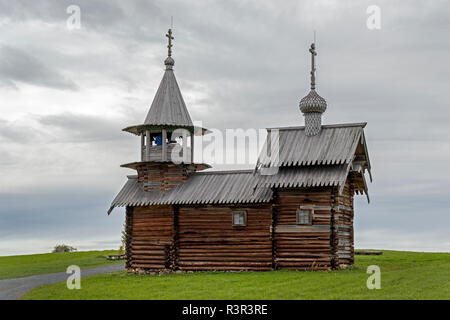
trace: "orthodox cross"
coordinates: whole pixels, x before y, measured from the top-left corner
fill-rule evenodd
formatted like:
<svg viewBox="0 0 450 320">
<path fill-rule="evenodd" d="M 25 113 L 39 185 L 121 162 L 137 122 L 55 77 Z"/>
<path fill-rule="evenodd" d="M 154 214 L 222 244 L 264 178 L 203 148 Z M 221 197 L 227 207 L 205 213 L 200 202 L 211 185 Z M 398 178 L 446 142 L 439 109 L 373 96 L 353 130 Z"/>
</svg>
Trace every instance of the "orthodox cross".
<svg viewBox="0 0 450 320">
<path fill-rule="evenodd" d="M 311 54 L 311 89 L 314 90 L 315 88 L 315 70 L 316 72 L 315 65 L 315 58 L 314 58 L 317 54 L 316 50 L 315 49 L 315 43 L 312 43 L 310 48 L 309 51 Z"/>
<path fill-rule="evenodd" d="M 172 30 L 170 29 L 168 29 L 168 34 L 167 32 L 166 36 L 168 39 L 168 56 L 171 57 L 172 50 L 171 49 L 172 45 L 172 41 L 174 38 L 172 35 Z"/>
</svg>

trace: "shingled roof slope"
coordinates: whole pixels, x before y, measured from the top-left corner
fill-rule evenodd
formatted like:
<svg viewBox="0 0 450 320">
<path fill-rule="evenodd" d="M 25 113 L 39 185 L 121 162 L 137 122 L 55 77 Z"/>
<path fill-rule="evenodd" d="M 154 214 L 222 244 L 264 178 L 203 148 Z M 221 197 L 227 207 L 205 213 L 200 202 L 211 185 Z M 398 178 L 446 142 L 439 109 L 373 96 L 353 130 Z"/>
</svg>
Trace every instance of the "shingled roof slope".
<svg viewBox="0 0 450 320">
<path fill-rule="evenodd" d="M 272 190 L 264 186 L 258 185 L 259 180 L 259 176 L 254 174 L 252 170 L 237 170 L 235 171 L 218 171 L 195 173 L 185 182 L 168 191 L 162 192 L 144 192 L 141 183 L 139 183 L 136 176 L 129 176 L 127 182 L 111 204 L 110 213 L 114 207 L 123 206 L 138 206 L 153 205 L 176 204 L 216 204 L 239 203 L 262 203 L 269 202 L 272 198 Z"/>
<path fill-rule="evenodd" d="M 273 193 L 272 188 L 305 187 L 336 186 L 342 190 L 352 165 L 358 145 L 361 141 L 364 148 L 364 156 L 370 175 L 370 163 L 365 141 L 363 129 L 367 123 L 355 123 L 357 124 L 324 125 L 320 134 L 313 136 L 305 136 L 304 127 L 271 128 L 267 130 L 279 129 L 279 143 L 280 151 L 278 161 L 272 161 L 262 152 L 259 157 L 256 170 L 219 171 L 199 172 L 193 173 L 187 181 L 166 192 L 144 192 L 142 185 L 135 176 L 131 176 L 114 200 L 108 213 L 115 207 L 122 206 L 168 205 L 179 204 L 218 204 L 263 203 L 271 201 Z M 265 176 L 263 168 L 276 168 L 275 174 Z M 365 186 L 364 190 L 367 195 L 367 188 L 364 178 L 364 171 L 361 171 L 362 177 Z"/>
<path fill-rule="evenodd" d="M 281 167 L 276 174 L 272 175 L 260 176 L 261 184 L 269 187 L 280 188 L 305 187 L 334 186 L 344 186 L 346 181 L 349 169 L 349 165 L 344 164 L 340 165 L 321 166 L 301 167 Z"/>
<path fill-rule="evenodd" d="M 185 182 L 166 192 L 144 192 L 142 183 L 138 183 L 137 176 L 130 176 L 124 186 L 112 202 L 108 214 L 116 207 L 127 206 L 135 206 L 189 204 L 228 204 L 251 203 L 266 203 L 272 200 L 273 193 L 272 188 L 293 187 L 307 187 L 336 186 L 342 188 L 345 184 L 349 168 L 348 164 L 327 166 L 307 167 L 301 168 L 297 167 L 281 168 L 275 175 L 262 175 L 258 172 L 251 170 L 221 171 L 199 172 L 195 173 Z"/>
<path fill-rule="evenodd" d="M 168 125 L 175 126 L 192 127 L 193 124 L 183 98 L 174 74 L 173 69 L 167 69 L 164 74 L 144 123 L 144 125 L 162 125 L 160 126 Z"/>
<path fill-rule="evenodd" d="M 323 125 L 320 134 L 313 136 L 306 136 L 304 126 L 298 127 L 270 128 L 268 130 L 279 130 L 279 158 L 272 160 L 262 151 L 257 162 L 257 167 L 309 166 L 314 165 L 324 165 L 347 164 L 353 160 L 356 148 L 361 138 L 364 137 L 363 129 L 367 123 L 357 123 L 353 124 L 331 125 Z M 262 150 L 266 150 L 265 146 Z"/>
</svg>

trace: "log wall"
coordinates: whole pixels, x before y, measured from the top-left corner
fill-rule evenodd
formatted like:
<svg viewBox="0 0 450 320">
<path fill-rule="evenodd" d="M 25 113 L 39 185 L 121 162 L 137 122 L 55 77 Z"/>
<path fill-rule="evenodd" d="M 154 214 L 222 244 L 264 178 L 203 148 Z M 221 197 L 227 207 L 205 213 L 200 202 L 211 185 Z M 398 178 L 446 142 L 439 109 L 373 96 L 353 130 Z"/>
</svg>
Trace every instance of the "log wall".
<svg viewBox="0 0 450 320">
<path fill-rule="evenodd" d="M 275 240 L 275 268 L 280 269 L 311 270 L 322 270 L 331 268 L 333 259 L 331 240 L 330 236 L 332 211 L 331 188 L 316 188 L 312 189 L 302 190 L 297 189 L 278 191 L 275 204 L 277 213 L 276 217 Z M 312 221 L 312 225 L 297 225 L 297 210 L 301 207 L 306 209 L 312 208 L 313 212 Z"/>
<path fill-rule="evenodd" d="M 132 228 L 131 233 L 132 237 L 131 246 L 131 256 L 130 269 L 136 269 L 157 270 L 170 269 L 173 258 L 173 237 L 174 213 L 171 206 L 151 206 L 147 207 L 133 207 Z"/>
<path fill-rule="evenodd" d="M 180 270 L 272 270 L 272 244 L 271 239 L 272 205 L 254 205 L 252 206 L 213 206 L 191 207 L 180 207 L 178 220 L 179 228 L 179 248 L 178 265 Z M 232 210 L 245 210 L 247 214 L 247 227 L 232 226 Z"/>
<path fill-rule="evenodd" d="M 334 227 L 336 237 L 335 241 L 336 251 L 336 264 L 343 268 L 346 265 L 350 265 L 354 263 L 354 231 L 353 227 L 354 209 L 353 201 L 354 193 L 353 184 L 350 178 L 348 179 L 344 187 L 344 189 L 341 195 L 339 195 L 335 192 L 336 201 Z"/>
<path fill-rule="evenodd" d="M 344 187 L 344 191 L 340 196 L 336 188 L 286 189 L 275 193 L 273 204 L 181 206 L 152 206 L 127 208 L 127 268 L 136 271 L 143 270 L 147 271 L 178 270 L 194 271 L 215 270 L 251 270 L 258 271 L 275 269 L 320 270 L 339 268 L 354 263 L 353 230 L 353 187 L 350 179 Z M 297 212 L 299 208 L 312 209 L 312 225 L 297 225 Z M 232 214 L 233 210 L 245 210 L 247 214 L 247 225 L 243 227 L 232 226 Z"/>
<path fill-rule="evenodd" d="M 185 165 L 178 165 L 167 163 L 142 163 L 137 167 L 138 177 L 138 181 L 143 183 L 144 191 L 166 191 L 187 180 L 188 178 L 188 172 Z"/>
</svg>

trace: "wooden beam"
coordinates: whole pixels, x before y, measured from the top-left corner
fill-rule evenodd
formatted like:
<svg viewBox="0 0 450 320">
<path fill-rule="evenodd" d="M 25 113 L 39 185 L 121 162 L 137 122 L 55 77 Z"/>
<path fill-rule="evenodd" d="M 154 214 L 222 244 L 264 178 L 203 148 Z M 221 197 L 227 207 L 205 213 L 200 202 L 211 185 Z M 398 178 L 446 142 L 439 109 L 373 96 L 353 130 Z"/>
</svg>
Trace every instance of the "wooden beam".
<svg viewBox="0 0 450 320">
<path fill-rule="evenodd" d="M 187 163 L 188 162 L 187 147 L 187 135 L 185 130 L 183 130 L 182 138 L 182 142 L 183 158 L 183 163 Z"/>
<path fill-rule="evenodd" d="M 167 143 L 166 141 L 167 137 L 167 133 L 166 129 L 162 129 L 162 160 L 165 161 L 167 160 Z"/>
<path fill-rule="evenodd" d="M 141 161 L 144 161 L 144 155 L 145 141 L 145 137 L 144 133 L 141 133 Z"/>
<path fill-rule="evenodd" d="M 191 134 L 191 163 L 194 163 L 194 139 L 195 137 L 193 131 Z"/>
<path fill-rule="evenodd" d="M 330 225 L 277 225 L 275 229 L 276 234 L 277 233 L 329 233 L 330 231 Z"/>
<path fill-rule="evenodd" d="M 151 140 L 150 131 L 148 130 L 146 130 L 146 155 L 145 159 L 146 161 L 150 161 L 150 154 Z"/>
</svg>

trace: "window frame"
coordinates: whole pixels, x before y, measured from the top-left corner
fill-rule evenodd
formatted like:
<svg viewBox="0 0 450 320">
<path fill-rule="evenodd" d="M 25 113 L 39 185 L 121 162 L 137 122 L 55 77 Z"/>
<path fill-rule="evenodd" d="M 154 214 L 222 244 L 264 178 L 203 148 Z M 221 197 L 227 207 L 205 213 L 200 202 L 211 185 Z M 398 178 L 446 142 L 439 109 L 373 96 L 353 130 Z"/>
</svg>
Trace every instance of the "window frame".
<svg viewBox="0 0 450 320">
<path fill-rule="evenodd" d="M 296 221 L 297 225 L 312 225 L 313 219 L 313 215 L 314 211 L 313 208 L 309 207 L 300 207 L 296 212 Z M 308 211 L 309 213 L 309 219 L 308 223 L 300 223 L 300 221 L 299 216 L 301 211 Z"/>
<path fill-rule="evenodd" d="M 246 227 L 247 225 L 247 211 L 245 210 L 233 210 L 232 213 L 231 217 L 232 219 L 232 226 L 235 227 Z M 244 220 L 243 224 L 235 224 L 235 215 L 238 214 L 243 214 L 244 218 Z"/>
</svg>

